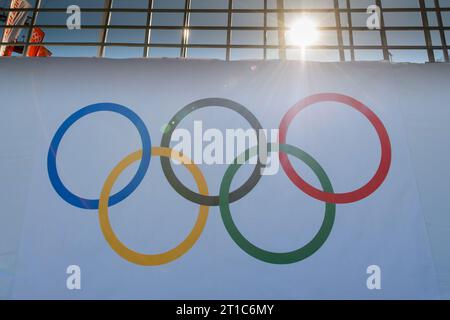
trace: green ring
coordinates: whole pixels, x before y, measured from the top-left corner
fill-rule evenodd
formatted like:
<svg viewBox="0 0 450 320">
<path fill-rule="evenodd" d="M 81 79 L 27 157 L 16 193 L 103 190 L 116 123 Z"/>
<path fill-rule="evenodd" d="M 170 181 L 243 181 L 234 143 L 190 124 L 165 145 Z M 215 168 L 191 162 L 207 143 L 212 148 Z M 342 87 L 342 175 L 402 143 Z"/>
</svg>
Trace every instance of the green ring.
<svg viewBox="0 0 450 320">
<path fill-rule="evenodd" d="M 233 177 L 241 166 L 237 161 L 240 157 L 237 157 L 227 170 L 222 181 L 220 189 L 220 209 L 223 222 L 229 234 L 236 244 L 249 255 L 257 259 L 268 263 L 277 264 L 288 264 L 300 261 L 310 256 L 318 250 L 325 242 L 331 232 L 334 223 L 336 207 L 334 203 L 326 203 L 324 219 L 320 229 L 311 241 L 304 246 L 294 251 L 281 253 L 266 251 L 254 245 L 245 238 L 237 228 L 232 218 L 229 206 L 229 191 Z M 300 149 L 290 145 L 284 144 L 268 144 L 268 152 L 274 148 L 279 147 L 280 151 L 296 157 L 301 160 L 312 169 L 318 178 L 322 187 L 325 192 L 332 193 L 333 189 L 330 180 L 321 166 L 308 154 Z M 245 151 L 245 161 L 248 161 L 251 157 L 256 155 L 257 147 L 254 147 Z"/>
</svg>

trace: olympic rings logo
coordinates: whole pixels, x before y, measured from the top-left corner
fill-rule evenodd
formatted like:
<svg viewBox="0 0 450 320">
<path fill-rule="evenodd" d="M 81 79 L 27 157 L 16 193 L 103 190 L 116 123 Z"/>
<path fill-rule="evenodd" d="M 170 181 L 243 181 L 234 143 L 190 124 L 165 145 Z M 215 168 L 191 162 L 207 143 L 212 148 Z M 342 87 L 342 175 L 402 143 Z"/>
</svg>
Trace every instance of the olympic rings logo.
<svg viewBox="0 0 450 320">
<path fill-rule="evenodd" d="M 391 145 L 388 133 L 382 122 L 375 113 L 362 103 L 346 95 L 331 93 L 324 93 L 309 96 L 291 107 L 282 119 L 279 129 L 280 133 L 279 144 L 267 144 L 267 152 L 278 152 L 281 165 L 290 180 L 302 191 L 314 198 L 326 203 L 323 222 L 318 232 L 311 241 L 299 249 L 289 252 L 271 252 L 255 246 L 242 235 L 232 218 L 229 204 L 243 198 L 255 187 L 261 177 L 261 164 L 259 160 L 253 172 L 246 182 L 234 191 L 230 191 L 232 180 L 242 164 L 236 160 L 240 157 L 245 157 L 245 162 L 254 156 L 259 156 L 258 147 L 267 143 L 258 139 L 258 145 L 239 155 L 226 171 L 221 183 L 219 195 L 211 196 L 205 179 L 199 168 L 185 156 L 172 150 L 169 146 L 173 132 L 182 119 L 192 112 L 201 108 L 214 107 L 223 107 L 234 111 L 244 117 L 256 131 L 263 128 L 254 115 L 245 107 L 229 99 L 213 98 L 198 100 L 181 109 L 169 122 L 169 127 L 164 131 L 160 147 L 153 147 L 148 130 L 141 118 L 126 106 L 110 103 L 102 103 L 90 105 L 77 111 L 66 119 L 57 130 L 51 142 L 48 153 L 47 164 L 48 173 L 51 184 L 60 197 L 68 203 L 78 208 L 98 210 L 99 222 L 105 239 L 116 253 L 128 261 L 139 265 L 152 266 L 166 264 L 180 257 L 190 250 L 199 238 L 205 226 L 210 206 L 219 206 L 222 219 L 226 229 L 233 240 L 241 249 L 254 258 L 271 264 L 286 264 L 298 262 L 312 255 L 324 244 L 331 232 L 335 220 L 336 204 L 356 202 L 367 197 L 378 189 L 388 175 L 391 162 Z M 365 185 L 354 191 L 343 193 L 335 193 L 328 177 L 324 170 L 312 156 L 297 147 L 287 144 L 286 139 L 289 126 L 296 115 L 307 107 L 322 102 L 337 102 L 348 106 L 363 114 L 375 128 L 381 145 L 381 159 L 376 173 Z M 171 186 L 184 198 L 199 205 L 198 217 L 189 235 L 175 248 L 160 254 L 144 254 L 132 250 L 119 240 L 111 226 L 108 213 L 109 207 L 123 201 L 139 186 L 145 175 L 152 157 L 160 157 L 162 169 Z M 125 117 L 133 123 L 138 131 L 141 139 L 142 149 L 126 156 L 111 172 L 107 178 L 101 191 L 99 199 L 87 199 L 74 194 L 64 186 L 58 174 L 56 160 L 59 146 L 64 135 L 73 124 L 83 117 L 101 111 L 113 112 Z M 304 162 L 318 177 L 322 190 L 315 188 L 300 177 L 291 164 L 287 155 L 293 156 Z M 185 187 L 176 176 L 170 164 L 171 158 L 180 162 L 193 176 L 198 188 L 198 193 Z M 111 196 L 111 191 L 120 174 L 135 161 L 140 161 L 139 167 L 130 182 L 120 191 Z"/>
</svg>

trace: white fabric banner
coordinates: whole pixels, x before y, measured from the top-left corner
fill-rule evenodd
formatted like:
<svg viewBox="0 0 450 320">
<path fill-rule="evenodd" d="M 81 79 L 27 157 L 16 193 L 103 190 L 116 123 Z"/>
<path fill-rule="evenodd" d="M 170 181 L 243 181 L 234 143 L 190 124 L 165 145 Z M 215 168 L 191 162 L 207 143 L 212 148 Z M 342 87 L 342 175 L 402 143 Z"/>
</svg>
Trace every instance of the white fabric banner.
<svg viewBox="0 0 450 320">
<path fill-rule="evenodd" d="M 447 163 L 450 155 L 448 75 L 449 65 L 393 65 L 381 63 L 223 62 L 219 61 L 56 59 L 42 60 L 5 59 L 0 61 L 2 97 L 0 132 L 3 140 L 0 152 L 1 173 L 0 288 L 4 298 L 36 298 L 89 299 L 93 298 L 182 299 L 348 299 L 440 298 L 448 295 L 448 252 L 437 244 L 444 240 L 434 226 L 448 222 L 434 213 L 435 207 L 442 213 L 450 207 L 444 200 L 434 207 L 432 199 L 450 198 L 444 184 L 450 177 Z M 233 130 L 253 128 L 266 130 L 268 143 L 281 151 L 272 150 L 265 171 L 249 161 L 240 167 L 231 164 L 230 146 Z M 183 153 L 196 162 L 186 167 L 168 160 L 167 146 L 178 149 L 183 144 Z M 418 123 L 425 124 L 436 130 L 423 130 Z M 436 188 L 426 188 L 437 180 Z M 434 173 L 426 182 L 423 176 Z"/>
</svg>

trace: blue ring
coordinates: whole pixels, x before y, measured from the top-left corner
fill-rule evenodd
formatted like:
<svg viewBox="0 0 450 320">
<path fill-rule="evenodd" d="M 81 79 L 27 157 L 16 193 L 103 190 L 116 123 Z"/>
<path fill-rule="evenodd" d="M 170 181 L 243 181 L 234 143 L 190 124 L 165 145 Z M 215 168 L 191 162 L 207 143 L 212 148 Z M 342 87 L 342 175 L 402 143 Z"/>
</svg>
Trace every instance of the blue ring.
<svg viewBox="0 0 450 320">
<path fill-rule="evenodd" d="M 85 199 L 74 194 L 67 189 L 62 182 L 58 174 L 56 166 L 56 159 L 57 153 L 61 140 L 68 129 L 79 119 L 89 114 L 101 111 L 108 111 L 117 113 L 129 119 L 136 127 L 141 137 L 143 154 L 138 170 L 128 185 L 118 192 L 110 197 L 108 204 L 112 206 L 120 202 L 129 196 L 138 186 L 143 179 L 149 167 L 151 156 L 151 139 L 147 128 L 142 120 L 138 115 L 128 108 L 121 105 L 110 103 L 98 103 L 83 108 L 74 113 L 64 121 L 55 134 L 51 142 L 48 154 L 47 163 L 48 174 L 52 185 L 56 192 L 68 203 L 76 207 L 84 209 L 98 209 L 99 199 Z"/>
</svg>

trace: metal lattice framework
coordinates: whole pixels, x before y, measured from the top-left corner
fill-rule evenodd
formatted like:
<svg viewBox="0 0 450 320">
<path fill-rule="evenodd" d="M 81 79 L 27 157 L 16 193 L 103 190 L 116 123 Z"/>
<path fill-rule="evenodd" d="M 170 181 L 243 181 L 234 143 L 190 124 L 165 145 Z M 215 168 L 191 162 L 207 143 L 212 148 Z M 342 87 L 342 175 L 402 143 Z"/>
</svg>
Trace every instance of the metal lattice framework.
<svg viewBox="0 0 450 320">
<path fill-rule="evenodd" d="M 143 8 L 114 7 L 114 0 L 105 0 L 103 8 L 81 8 L 82 13 L 100 13 L 102 18 L 99 24 L 82 24 L 82 30 L 98 30 L 97 41 L 53 41 L 47 37 L 46 41 L 38 44 L 30 42 L 32 28 L 39 27 L 46 31 L 58 29 L 68 33 L 74 31 L 68 29 L 64 20 L 61 24 L 47 23 L 40 23 L 38 18 L 40 14 L 66 14 L 66 8 L 53 8 L 42 6 L 42 0 L 35 0 L 32 8 L 26 10 L 29 17 L 26 24 L 14 27 L 23 28 L 25 35 L 18 43 L 0 43 L 0 45 L 11 45 L 23 47 L 24 56 L 30 45 L 36 46 L 44 45 L 51 49 L 59 47 L 96 47 L 96 56 L 103 57 L 107 49 L 113 47 L 142 48 L 142 57 L 151 57 L 152 48 L 167 48 L 179 51 L 179 57 L 188 57 L 191 49 L 203 49 L 207 58 L 209 49 L 222 49 L 224 53 L 223 59 L 231 60 L 233 51 L 241 49 L 254 49 L 259 53 L 258 58 L 267 59 L 274 57 L 281 59 L 289 58 L 290 52 L 295 52 L 298 48 L 289 44 L 285 37 L 288 29 L 287 15 L 306 15 L 310 14 L 334 16 L 334 23 L 330 25 L 319 25 L 320 32 L 334 33 L 335 40 L 330 43 L 311 45 L 308 50 L 319 50 L 336 53 L 336 61 L 351 61 L 360 60 L 356 53 L 363 51 L 380 51 L 381 59 L 389 60 L 392 50 L 426 51 L 426 61 L 435 62 L 439 53 L 439 61 L 449 62 L 449 49 L 447 44 L 450 34 L 450 4 L 441 0 L 428 1 L 422 0 L 410 0 L 417 4 L 407 8 L 386 7 L 383 0 L 372 1 L 381 9 L 380 14 L 381 28 L 370 33 L 377 33 L 377 39 L 372 43 L 357 43 L 356 34 L 369 31 L 365 25 L 355 24 L 355 15 L 366 15 L 366 8 L 354 7 L 355 0 L 329 0 L 330 6 L 321 8 L 298 8 L 286 7 L 285 0 L 261 0 L 262 8 L 236 8 L 236 3 L 242 0 L 228 0 L 227 7 L 202 9 L 192 7 L 192 0 L 184 0 L 184 8 L 155 8 L 155 0 L 148 0 Z M 399 32 L 420 32 L 423 36 L 423 42 L 412 44 L 397 44 L 389 42 L 389 34 Z M 110 39 L 109 34 L 113 30 L 140 30 L 144 32 L 141 42 L 129 41 L 114 42 Z M 212 42 L 192 42 L 189 35 L 197 30 L 206 32 L 219 31 L 226 33 L 222 43 Z M 226 15 L 226 25 L 198 24 L 192 23 L 194 14 L 217 14 Z M 386 15 L 401 15 L 408 14 L 420 16 L 420 24 L 404 25 L 386 25 Z M 142 25 L 133 23 L 123 24 L 111 23 L 111 16 L 118 13 L 125 14 L 146 14 L 146 20 Z M 177 30 L 181 35 L 179 41 L 153 41 L 152 33 L 158 30 Z M 182 22 L 174 24 L 167 23 L 159 24 L 153 17 L 163 14 L 175 14 L 182 15 Z M 234 42 L 234 35 L 244 31 L 253 31 L 262 39 L 248 41 Z M 235 15 L 256 15 L 262 18 L 260 24 L 248 23 L 234 23 Z M 4 18 L 9 12 L 20 10 L 3 8 Z M 13 28 L 3 24 L 0 29 Z M 430 16 L 433 16 L 433 23 L 430 23 Z"/>
</svg>

